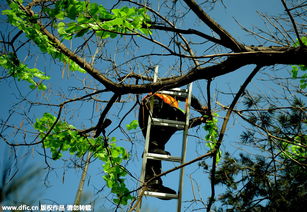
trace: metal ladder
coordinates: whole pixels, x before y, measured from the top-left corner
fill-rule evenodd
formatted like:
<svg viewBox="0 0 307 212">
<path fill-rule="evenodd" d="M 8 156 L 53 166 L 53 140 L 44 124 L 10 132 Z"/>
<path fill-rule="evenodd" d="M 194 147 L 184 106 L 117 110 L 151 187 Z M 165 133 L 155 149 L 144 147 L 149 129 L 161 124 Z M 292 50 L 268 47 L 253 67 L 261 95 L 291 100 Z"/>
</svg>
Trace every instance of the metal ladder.
<svg viewBox="0 0 307 212">
<path fill-rule="evenodd" d="M 142 168 L 140 180 L 141 184 L 144 182 L 147 161 L 148 159 L 157 160 L 176 162 L 183 164 L 185 163 L 186 155 L 187 138 L 189 126 L 190 106 L 191 102 L 192 90 L 192 82 L 187 87 L 187 89 L 176 88 L 168 90 L 158 91 L 158 93 L 165 94 L 173 96 L 180 96 L 186 98 L 185 106 L 186 120 L 182 121 L 169 120 L 157 118 L 153 118 L 152 114 L 153 112 L 153 105 L 151 105 L 150 110 L 148 121 L 146 136 L 145 146 L 143 155 Z M 178 129 L 183 130 L 183 137 L 181 153 L 181 157 L 151 153 L 148 152 L 149 146 L 150 134 L 151 126 L 153 125 L 165 127 L 175 127 Z M 146 191 L 142 192 L 142 188 L 139 192 L 140 201 L 137 208 L 137 211 L 140 212 L 142 200 L 142 196 L 140 195 L 172 199 L 177 199 L 177 212 L 181 212 L 181 207 L 183 188 L 184 168 L 181 168 L 180 171 L 178 191 L 177 194 L 171 194 L 158 192 Z M 158 66 L 156 66 L 155 69 L 154 79 L 153 82 L 157 82 L 158 74 Z"/>
</svg>

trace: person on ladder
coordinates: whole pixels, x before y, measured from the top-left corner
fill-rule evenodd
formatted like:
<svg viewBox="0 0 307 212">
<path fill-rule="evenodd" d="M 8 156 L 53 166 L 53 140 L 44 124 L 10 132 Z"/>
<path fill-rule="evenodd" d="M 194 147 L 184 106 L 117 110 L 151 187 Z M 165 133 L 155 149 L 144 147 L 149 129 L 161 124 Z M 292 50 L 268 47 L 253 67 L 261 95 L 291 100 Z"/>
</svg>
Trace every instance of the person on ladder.
<svg viewBox="0 0 307 212">
<path fill-rule="evenodd" d="M 178 99 L 185 101 L 185 98 L 181 99 L 179 97 L 175 97 L 165 94 L 156 93 L 145 96 L 142 101 L 139 112 L 139 124 L 142 130 L 142 134 L 146 139 L 146 135 L 150 106 L 151 98 L 153 98 L 153 118 L 157 118 L 180 121 L 185 121 L 186 117 L 184 112 L 179 109 L 178 103 Z M 170 155 L 170 153 L 165 150 L 165 145 L 171 137 L 178 129 L 174 127 L 166 127 L 152 125 L 150 133 L 149 147 L 148 152 L 151 153 Z M 162 164 L 160 160 L 154 160 L 148 159 L 145 170 L 145 182 L 157 175 L 161 173 Z M 149 191 L 159 192 L 163 193 L 176 194 L 176 191 L 170 188 L 164 186 L 161 178 L 159 177 L 150 182 L 149 183 L 147 189 Z M 203 115 L 207 115 L 207 107 L 203 107 L 196 98 L 192 96 L 191 105 L 195 110 L 199 112 Z M 201 122 L 203 122 L 206 120 L 202 117 Z"/>
</svg>

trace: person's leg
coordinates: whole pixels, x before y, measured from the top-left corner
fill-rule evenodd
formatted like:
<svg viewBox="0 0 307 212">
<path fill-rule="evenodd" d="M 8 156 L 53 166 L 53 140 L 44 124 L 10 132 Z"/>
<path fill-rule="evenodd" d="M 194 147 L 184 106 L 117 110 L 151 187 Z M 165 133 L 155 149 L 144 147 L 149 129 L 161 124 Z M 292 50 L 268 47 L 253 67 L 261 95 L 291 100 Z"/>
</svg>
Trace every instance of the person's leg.
<svg viewBox="0 0 307 212">
<path fill-rule="evenodd" d="M 147 190 L 149 191 L 165 193 L 172 194 L 176 194 L 176 190 L 175 192 L 173 189 L 163 186 L 163 183 L 161 178 L 159 177 L 152 180 L 153 181 L 148 182 L 150 179 L 151 179 L 155 176 L 161 173 L 161 161 L 159 160 L 152 160 L 148 159 L 147 161 L 145 173 L 145 182 L 147 182 Z M 159 199 L 167 200 L 170 198 L 161 198 Z"/>
</svg>

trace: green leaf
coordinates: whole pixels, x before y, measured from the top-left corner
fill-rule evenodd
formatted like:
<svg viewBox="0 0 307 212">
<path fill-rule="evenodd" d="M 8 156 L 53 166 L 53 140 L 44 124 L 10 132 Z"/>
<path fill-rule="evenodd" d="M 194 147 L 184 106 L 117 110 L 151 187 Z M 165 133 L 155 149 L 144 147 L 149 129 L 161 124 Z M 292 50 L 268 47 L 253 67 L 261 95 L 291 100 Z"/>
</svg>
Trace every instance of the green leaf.
<svg viewBox="0 0 307 212">
<path fill-rule="evenodd" d="M 46 90 L 47 88 L 47 86 L 43 84 L 39 84 L 38 87 L 39 90 Z"/>
<path fill-rule="evenodd" d="M 65 12 L 64 11 L 60 11 L 55 17 L 60 20 L 64 20 L 65 16 Z"/>
<path fill-rule="evenodd" d="M 292 78 L 297 78 L 299 68 L 296 66 L 292 66 Z"/>
<path fill-rule="evenodd" d="M 91 3 L 89 6 L 89 12 L 91 16 L 95 16 L 98 12 L 99 11 L 99 7 L 98 4 L 94 3 Z"/>
<path fill-rule="evenodd" d="M 88 23 L 89 21 L 89 19 L 88 18 L 83 16 L 79 16 L 77 19 L 77 21 L 79 24 Z"/>
<path fill-rule="evenodd" d="M 1 56 L 0 59 L 0 65 L 3 66 L 6 64 L 7 64 L 8 60 L 4 57 Z"/>
<path fill-rule="evenodd" d="M 140 125 L 139 124 L 137 120 L 134 120 L 130 122 L 131 123 L 126 125 L 127 130 L 133 130 L 138 129 L 136 128 Z"/>
</svg>

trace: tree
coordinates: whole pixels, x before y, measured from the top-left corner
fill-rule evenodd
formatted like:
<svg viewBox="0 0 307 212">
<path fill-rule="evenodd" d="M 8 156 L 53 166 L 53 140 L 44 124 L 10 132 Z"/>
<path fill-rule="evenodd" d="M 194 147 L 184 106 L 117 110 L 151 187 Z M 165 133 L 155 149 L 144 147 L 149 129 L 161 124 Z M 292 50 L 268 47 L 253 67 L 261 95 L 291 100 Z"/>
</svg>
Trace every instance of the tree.
<svg viewBox="0 0 307 212">
<path fill-rule="evenodd" d="M 306 123 L 305 105 L 300 99 L 294 98 L 290 106 L 278 109 L 272 105 L 267 109 L 264 108 L 267 102 L 273 103 L 274 102 L 262 96 L 256 101 L 247 95 L 245 103 L 248 107 L 244 112 L 239 115 L 246 121 L 254 127 L 242 133 L 241 138 L 243 144 L 250 144 L 255 146 L 260 149 L 261 154 L 256 154 L 252 157 L 246 154 L 241 154 L 239 158 L 234 158 L 227 154 L 225 155 L 225 159 L 216 173 L 216 184 L 220 183 L 227 186 L 227 191 L 219 197 L 223 203 L 223 207 L 229 207 L 233 210 L 244 211 L 301 211 L 305 202 L 307 186 L 305 181 L 306 177 L 306 135 L 304 131 L 304 126 Z M 248 116 L 243 114 L 248 112 Z M 241 111 L 235 111 L 237 114 Z"/>
<path fill-rule="evenodd" d="M 282 166 L 289 168 L 288 159 L 292 158 L 300 168 L 307 164 L 293 157 L 306 157 L 306 151 L 304 125 L 299 124 L 301 130 L 290 139 L 282 137 L 293 128 L 290 116 L 282 117 L 289 126 L 271 124 L 273 129 L 268 130 L 263 122 L 272 118 L 268 113 L 250 114 L 251 118 L 243 117 L 238 108 L 242 106 L 240 97 L 248 95 L 246 88 L 252 83 L 261 84 L 255 77 L 261 74 L 276 73 L 278 77 L 296 82 L 299 78 L 299 87 L 294 95 L 302 95 L 306 86 L 306 76 L 303 72 L 307 64 L 306 35 L 304 31 L 304 2 L 299 0 L 290 2 L 281 0 L 279 4 L 274 1 L 274 6 L 279 7 L 278 14 L 271 16 L 259 13 L 267 26 L 260 25 L 253 29 L 242 25 L 239 20 L 232 27 L 241 26 L 235 30 L 227 29 L 217 22 L 220 18 L 214 12 L 228 9 L 235 2 L 207 1 L 197 2 L 193 0 L 153 2 L 125 0 L 100 4 L 88 1 L 66 0 L 57 1 L 49 0 L 38 0 L 26 2 L 19 0 L 8 0 L 2 13 L 6 18 L 2 18 L 5 24 L 1 32 L 2 40 L 0 63 L 3 68 L 1 80 L 7 83 L 17 81 L 14 95 L 18 98 L 16 104 L 8 104 L 8 113 L 2 116 L 0 137 L 7 145 L 15 147 L 33 147 L 41 155 L 50 172 L 54 169 L 51 159 L 67 161 L 67 151 L 75 156 L 71 161 L 78 166 L 85 167 L 94 161 L 102 161 L 106 185 L 116 197 L 112 197 L 117 208 L 128 203 L 133 209 L 138 186 L 128 187 L 127 178 L 136 185 L 138 177 L 130 170 L 125 168 L 129 157 L 135 157 L 133 150 L 137 126 L 135 120 L 126 126 L 129 132 L 121 126 L 136 108 L 140 101 L 140 94 L 187 85 L 191 82 L 199 82 L 204 79 L 207 84 L 199 84 L 198 97 L 207 102 L 209 114 L 206 118 L 194 117 L 198 125 L 203 124 L 205 130 L 201 133 L 196 129 L 192 134 L 207 147 L 199 156 L 186 165 L 199 161 L 201 166 L 207 166 L 206 161 L 213 160 L 210 169 L 211 192 L 207 201 L 193 200 L 193 204 L 197 202 L 203 207 L 210 211 L 216 199 L 215 185 L 222 181 L 218 181 L 225 164 L 230 163 L 233 159 L 226 154 L 224 160 L 221 148 L 225 141 L 224 135 L 231 132 L 228 124 L 232 113 L 250 122 L 255 129 L 265 128 L 265 132 L 279 139 L 280 145 L 271 149 L 273 161 L 278 157 L 283 157 Z M 238 73 L 235 86 L 230 89 L 217 90 L 212 94 L 212 88 L 228 76 Z M 152 68 L 157 65 L 162 66 L 161 77 L 157 83 L 152 83 Z M 276 97 L 270 110 L 279 111 L 287 99 L 281 100 Z M 226 95 L 224 102 L 230 101 L 229 106 L 220 106 L 220 96 L 232 92 L 233 98 Z M 247 163 L 249 167 L 254 167 L 254 161 L 242 156 L 242 164 Z M 250 95 L 249 101 L 254 103 L 258 100 L 257 96 Z M 274 181 L 282 184 L 289 176 Z M 123 140 L 129 140 L 129 144 L 118 145 Z M 62 70 L 62 80 L 55 70 Z M 251 130 L 242 135 L 249 138 Z M 270 136 L 265 145 L 273 143 Z M 291 76 L 289 72 L 289 65 L 293 65 Z M 244 34 L 239 40 L 237 31 Z M 215 113 L 222 108 L 227 110 L 225 112 Z M 299 111 L 305 111 L 305 106 L 300 106 Z M 262 124 L 255 124 L 260 117 Z M 282 148 L 284 153 L 278 152 L 277 148 Z M 239 207 L 245 207 L 247 199 Z M 89 114 L 89 108 L 95 108 Z M 87 152 L 88 158 L 83 160 Z M 300 118 L 299 123 L 305 120 Z M 220 122 L 218 117 L 223 117 Z"/>
</svg>

